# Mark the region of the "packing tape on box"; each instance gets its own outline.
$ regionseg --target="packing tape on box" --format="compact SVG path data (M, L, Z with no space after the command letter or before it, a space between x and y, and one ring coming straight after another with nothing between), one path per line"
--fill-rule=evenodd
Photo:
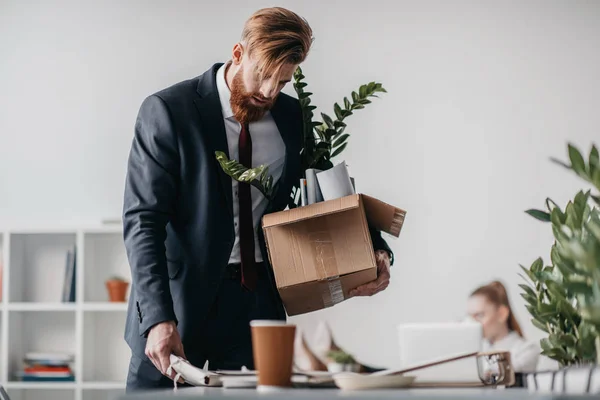
M344 299L344 295L341 283L339 276L334 276L322 281L321 289L321 293L323 302L325 308L331 307L337 304L342 302Z

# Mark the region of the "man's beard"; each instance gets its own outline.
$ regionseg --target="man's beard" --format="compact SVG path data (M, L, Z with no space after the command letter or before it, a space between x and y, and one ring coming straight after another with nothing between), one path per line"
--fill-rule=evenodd
M268 100L258 93L250 93L246 91L242 79L242 69L241 68L234 77L232 82L230 104L231 102L232 111L237 121L243 124L253 122L261 119L264 115L272 106L274 104L275 98L270 100L265 104L260 106L253 103L251 99L253 97L263 100Z

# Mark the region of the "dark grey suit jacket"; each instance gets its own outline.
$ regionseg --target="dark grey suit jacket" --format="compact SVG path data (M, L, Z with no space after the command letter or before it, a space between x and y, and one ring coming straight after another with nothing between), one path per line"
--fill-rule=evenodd
M234 243L232 180L221 169L215 157L215 151L219 150L228 155L227 138L215 78L220 62L199 77L176 84L146 98L141 105L135 126L135 133L128 161L123 210L124 239L132 274L132 286L126 324L125 338L134 353L143 358L147 332L154 324L169 320L176 321L185 349L190 348L206 317L216 294ZM277 185L274 198L269 204L265 213L283 210L287 204L292 186L300 177L300 153L302 142L302 112L297 100L281 92L271 112L286 147L286 158L283 173ZM390 249L379 233L371 231L375 249ZM268 260L263 233L260 227L257 232L264 260ZM279 300L279 318L286 319L285 309ZM275 285L272 269L268 268L271 281Z

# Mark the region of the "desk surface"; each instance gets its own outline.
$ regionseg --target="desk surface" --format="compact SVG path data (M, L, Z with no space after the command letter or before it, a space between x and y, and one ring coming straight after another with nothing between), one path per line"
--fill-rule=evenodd
M519 400L590 399L599 397L574 395L572 396L543 394L539 393L530 393L525 389L487 389L481 388L459 389L408 389L353 391L344 391L336 389L291 389L273 393L261 393L254 389L218 388L197 388L183 388L176 390L161 390L133 393L122 395L118 400L158 400L174 398L180 400L203 399L240 399L238 400L261 398L297 400L316 400L336 398L367 399L385 399L446 400L473 400L477 399L492 400L500 400L504 399Z

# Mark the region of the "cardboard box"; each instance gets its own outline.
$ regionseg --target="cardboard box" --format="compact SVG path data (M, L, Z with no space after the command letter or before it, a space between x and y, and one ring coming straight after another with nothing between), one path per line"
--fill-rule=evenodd
M371 238L369 232L369 225L376 229L394 236L399 236L405 217L405 211L363 194L354 194L349 196L265 215L262 221L262 226L265 236L269 258L274 271L277 286L288 315L292 316L330 307L345 300L350 290L358 286L377 279L377 268Z

